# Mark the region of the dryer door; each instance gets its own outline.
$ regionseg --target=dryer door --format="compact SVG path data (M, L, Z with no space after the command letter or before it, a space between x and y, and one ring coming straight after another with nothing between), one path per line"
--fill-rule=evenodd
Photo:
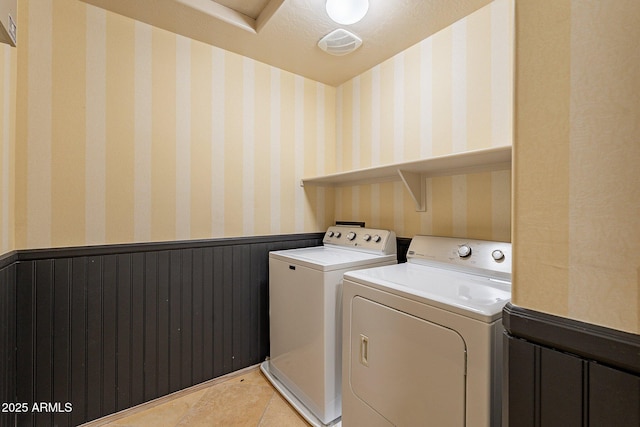
M392 424L398 426L416 426L463 427L465 423L465 394L466 348L462 337L455 331L364 298L357 296L351 300L350 363L350 385L355 395Z

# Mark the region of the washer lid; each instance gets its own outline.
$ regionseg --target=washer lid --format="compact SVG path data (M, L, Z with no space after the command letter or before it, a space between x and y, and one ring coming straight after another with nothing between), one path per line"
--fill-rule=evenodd
M501 318L504 305L511 300L511 286L509 282L466 273L407 263L354 271L345 273L344 279L396 294L485 322L491 322Z
M396 260L396 254L386 255L375 254L353 250L346 250L333 247L319 246L270 252L269 257L323 271L329 271L347 268L351 268L376 263L394 261Z

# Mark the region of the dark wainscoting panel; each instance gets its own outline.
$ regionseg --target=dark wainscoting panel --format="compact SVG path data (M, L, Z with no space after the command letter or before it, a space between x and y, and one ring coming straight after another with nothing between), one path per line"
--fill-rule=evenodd
M74 426L260 362L269 354L268 289L268 251L321 245L323 233L304 234L159 243L132 244L18 251L0 258L0 353L0 397L3 402L26 402L30 407L27 414L0 413L0 426ZM398 261L404 263L410 239L398 238ZM34 402L48 404L39 412L32 411Z
M519 308L509 304L504 310L503 321L506 330L505 339L505 369L503 425L513 427L610 427L640 427L640 336Z
M18 380L14 387L17 402L59 402L62 411L22 414L17 416L18 426L74 426L260 362L269 354L268 302L268 251L320 245L323 233L159 244L124 245L56 250L23 251L18 254L18 262L7 272L0 272L0 308L10 330L12 310L17 321L16 336L2 329L0 338L8 357L0 366L8 380L2 382L2 393L11 394L12 381ZM12 340L17 341L17 373L6 367L13 363L8 350ZM72 411L64 412L66 402L72 404ZM11 307L11 301L17 301L17 307Z
M5 427L14 426L14 414L15 408L8 405L16 403L16 313L16 282L15 278L16 272L13 256L11 255L0 260L0 402L3 406L0 410L0 426Z

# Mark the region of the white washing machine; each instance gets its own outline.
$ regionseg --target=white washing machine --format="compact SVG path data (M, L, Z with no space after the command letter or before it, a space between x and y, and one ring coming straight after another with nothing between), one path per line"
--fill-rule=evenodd
M270 358L261 365L261 369L270 381L307 421L316 426L338 424L341 414L341 313L342 276L346 271L397 263L395 233L390 231L355 227L334 226L329 228L324 237L322 246L270 252L269 262L270 342Z
M343 409L342 422L344 427L369 426L499 427L501 418L502 309L511 297L511 244L507 243L427 236L415 236L410 245L406 263L345 273L343 289Z

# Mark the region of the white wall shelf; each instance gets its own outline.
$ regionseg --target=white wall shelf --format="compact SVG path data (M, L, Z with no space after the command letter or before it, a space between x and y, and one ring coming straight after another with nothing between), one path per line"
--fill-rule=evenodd
M335 187L395 181L402 181L414 200L417 211L426 211L426 178L436 176L445 176L489 171L511 169L512 146L503 146L492 148L469 151L448 155L432 157L415 161L391 164L302 179L300 186L330 186Z

